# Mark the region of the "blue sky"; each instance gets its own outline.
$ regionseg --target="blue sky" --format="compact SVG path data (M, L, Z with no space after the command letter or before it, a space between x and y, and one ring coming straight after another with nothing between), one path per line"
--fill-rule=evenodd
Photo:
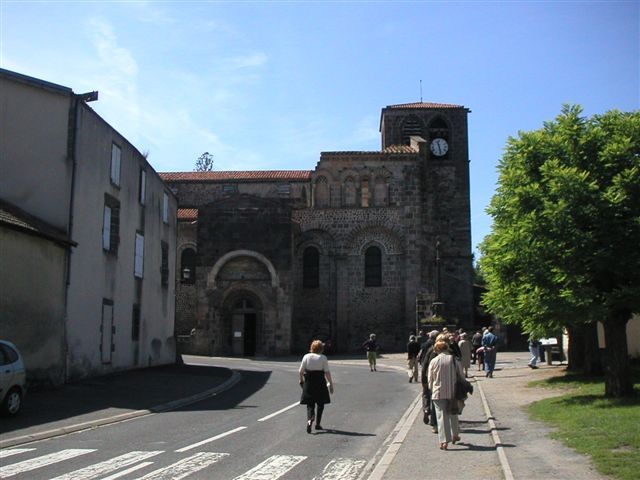
M421 100L425 101L463 105L473 110L469 117L473 247L490 231L491 220L484 211L495 189L496 167L507 139L521 130L537 129L558 114L563 103L581 103L587 116L615 108L626 111L640 109L640 1L513 1L509 2L355 1L206 2L202 1L0 1L0 67L73 88L78 93L98 89L101 98L91 106L144 153L149 151L149 160L157 171L191 171L198 156L207 150L214 155L215 170L314 169L322 150L380 150L379 117L382 106Z

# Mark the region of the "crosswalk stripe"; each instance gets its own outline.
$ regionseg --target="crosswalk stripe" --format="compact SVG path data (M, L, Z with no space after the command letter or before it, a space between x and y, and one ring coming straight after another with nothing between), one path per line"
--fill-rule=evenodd
M298 464L307 458L306 456L280 455L274 455L269 458L250 470L234 479L235 480L275 480L281 477Z
M99 475L110 473L148 458L164 452L162 451L133 451L96 464L56 477L50 480L86 480L94 478Z
M96 451L96 449L67 449L58 452L45 455L6 466L0 467L0 478L6 478L21 473L33 470L82 455Z
M10 456L27 452L35 450L35 448L16 448L14 449L0 450L0 459L5 458Z
M189 475L205 468L217 462L221 459L229 455L228 453L219 453L199 452L187 458L168 466L154 471L138 479L139 480L179 480Z
M131 473L138 470L146 467L153 464L153 462L143 462L139 464L114 474L107 477L105 477L101 480L115 480Z
M215 436L190 445L177 450L176 452L182 453L200 446L204 444L209 443L237 432L243 430L247 428L246 426L242 426Z
M357 460L340 458L331 461L323 470L322 476L313 478L313 480L353 480L357 478L360 471L367 461L363 460Z

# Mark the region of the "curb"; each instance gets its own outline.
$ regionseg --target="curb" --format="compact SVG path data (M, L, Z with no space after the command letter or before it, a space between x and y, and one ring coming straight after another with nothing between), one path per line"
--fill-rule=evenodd
M241 380L242 376L237 371L233 371L231 378L219 385L203 392L194 395L155 406L145 409L137 410L116 415L49 430L11 438L0 441L0 449L7 448L45 439L61 436L80 431L103 426L148 415L172 410L195 403L216 395L231 388Z

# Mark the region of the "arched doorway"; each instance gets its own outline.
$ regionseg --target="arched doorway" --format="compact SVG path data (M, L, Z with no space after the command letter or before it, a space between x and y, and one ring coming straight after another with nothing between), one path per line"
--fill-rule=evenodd
M255 356L258 348L258 340L261 328L262 307L258 298L248 292L240 292L229 299L229 309L231 332L231 353L235 356Z

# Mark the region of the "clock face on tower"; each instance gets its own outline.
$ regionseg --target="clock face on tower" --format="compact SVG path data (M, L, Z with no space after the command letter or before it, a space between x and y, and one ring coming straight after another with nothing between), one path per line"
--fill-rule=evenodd
M435 138L430 145L430 150L434 155L439 157L443 156L447 153L448 149L448 145L445 139L441 138Z

